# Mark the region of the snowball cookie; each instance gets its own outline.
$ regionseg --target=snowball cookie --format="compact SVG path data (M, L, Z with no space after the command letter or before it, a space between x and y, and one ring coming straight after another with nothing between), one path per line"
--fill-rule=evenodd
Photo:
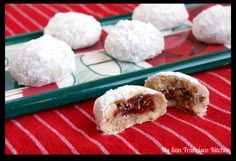
M141 4L135 8L132 15L132 19L134 20L138 20L146 22L149 22L156 26L159 30L164 30L173 28L178 26L185 22L189 17L189 15L186 8L184 4Z
M203 85L196 79L190 76L183 73L177 72L165 71L167 72L160 72L151 76L147 79L146 78L144 86L158 91L163 93L168 101L168 106L171 107L175 107L179 109L190 113L198 116L202 116L206 114L207 108L208 103L209 105L209 92L207 88Z
M115 134L120 132L136 124L141 124L148 121L153 121L165 114L167 105L167 101L162 93L156 91L142 86L132 85L126 85L116 88L118 89L112 89L108 91L103 95L99 97L95 100L94 107L93 111L98 130L101 130L105 134Z
M94 44L99 40L102 30L100 23L93 17L92 16L81 13L73 12L67 12L63 13L58 13L53 17L50 19L47 25L44 30L44 34L49 34L59 39L64 41L73 49L79 49L83 48L88 47Z
M163 36L159 30L154 26L150 23L145 23L140 21L134 20L120 20L112 29L108 34L105 40L105 42L104 47L107 53L113 57L121 61L137 62L152 58L158 55L164 48L164 40Z
M193 20L192 31L195 38L200 41L210 44L227 44L231 43L231 6L224 7L224 6L219 5L215 5L199 13Z
M70 74L75 68L75 58L74 53L68 44L51 36L47 34L43 36L25 43L19 52L12 58L10 66L10 72L13 77L19 83L17 84L34 87L38 87L52 83L60 80L64 78Z

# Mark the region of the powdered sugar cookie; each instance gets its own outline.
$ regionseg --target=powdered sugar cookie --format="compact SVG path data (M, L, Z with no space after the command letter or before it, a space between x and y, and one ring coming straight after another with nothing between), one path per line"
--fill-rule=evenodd
M132 15L132 19L135 20L139 20L145 22L149 22L156 26L159 30L164 30L173 28L178 26L182 24L188 19L189 15L186 8L184 4L141 4L135 8Z
M126 85L116 89L107 91L105 94L97 98L94 104L93 112L96 120L97 128L103 132L103 134L115 134L120 132L136 124L141 124L148 121L153 121L163 115L166 111L167 101L162 93L156 91L142 86L130 85Z
M231 43L231 6L224 7L224 6L219 5L215 5L203 11L196 16L193 20L192 32L196 39L203 42L211 44L227 44Z
M205 115L207 110L207 106L209 103L209 92L207 88L203 85L196 79L188 75L178 72L161 72L151 76L145 80L145 82L144 86L158 91L163 93L168 101L168 106L171 107L175 107L182 110L192 113L195 115L201 116Z
M12 59L10 63L10 72L13 77L18 83L20 85L35 87L39 87L45 85L58 81L64 78L70 74L75 68L75 60L74 53L71 49L65 42L52 37L53 36L47 35L47 34L37 39L35 39L25 43L21 49Z
M100 23L92 16L81 13L73 12L67 12L63 13L58 13L50 19L44 30L44 34L49 34L57 38L66 42L73 49L79 49L83 48L88 47L96 43L99 39L100 38L102 29Z
M164 40L163 36L159 30L155 27L152 24L134 20L130 21L131 20L121 20L116 24L108 34L105 40L105 44L104 47L107 53L113 57L121 61L138 62L155 57L156 56L161 53L161 52L164 48Z

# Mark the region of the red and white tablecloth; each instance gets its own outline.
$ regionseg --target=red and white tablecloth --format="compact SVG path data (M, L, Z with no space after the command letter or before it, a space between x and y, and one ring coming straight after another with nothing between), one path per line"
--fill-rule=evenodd
M155 121L134 126L119 134L106 136L102 135L97 131L94 118L92 111L95 98L48 110L11 119L5 120L5 154L231 154L231 65L222 67L190 75L196 78L207 87L210 93L210 103L208 107L207 115L203 117L198 117L186 114L173 108L168 108L167 113ZM19 34L23 34L43 29L51 17L57 12L76 11L92 15L96 18L101 18L131 12L139 4L5 4L5 36L13 36Z

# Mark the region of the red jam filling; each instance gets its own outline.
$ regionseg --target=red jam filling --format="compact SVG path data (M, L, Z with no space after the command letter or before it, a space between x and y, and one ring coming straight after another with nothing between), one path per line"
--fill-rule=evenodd
M131 114L135 114L140 113L138 114L144 113L150 111L154 111L155 109L155 103L153 102L153 98L154 96L150 94L146 94L148 95L137 95L133 97L128 100L120 100L115 102L117 106L117 110L114 112L114 116L121 112L123 117Z

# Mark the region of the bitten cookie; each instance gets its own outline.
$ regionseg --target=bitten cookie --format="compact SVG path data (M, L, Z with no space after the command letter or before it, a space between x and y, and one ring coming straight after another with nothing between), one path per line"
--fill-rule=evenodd
M135 8L132 15L132 19L134 20L138 20L151 23L155 26L160 30L172 29L173 28L178 26L182 24L187 20L188 20L189 15L185 6L186 5L179 3L181 4L141 4Z
M230 44L231 42L231 6L224 7L224 6L219 5L215 5L199 13L193 20L192 31L195 38L200 41L211 44Z
M141 124L148 121L153 121L160 117L166 112L167 102L163 94L154 90L141 86L130 85L126 85L116 89L107 91L105 94L97 98L94 104L93 112L94 114L97 126L97 129L103 132L103 134L115 134L120 132L136 124Z
M207 106L209 103L209 92L207 88L203 85L196 79L188 75L178 72L161 72L151 76L145 80L145 82L144 86L155 90L163 93L168 101L168 107L175 107L179 109L184 111L189 112L195 115L202 116L206 114L207 110Z
M67 12L63 13L58 13L51 18L48 23L44 29L44 34L49 34L53 36L58 39L65 41L72 49L79 49L83 48L88 47L96 43L99 39L101 35L102 29L100 23L92 16L81 13L75 12Z
M121 20L116 24L108 34L105 40L105 44L104 47L107 53L113 57L121 61L138 62L148 59L156 57L164 48L164 40L163 36L159 30L154 26L152 24L134 20Z
M18 83L20 85L35 87L39 87L45 85L62 80L62 79L71 74L75 67L75 58L74 53L68 45L63 41L57 39L47 34L43 36L25 43L16 55L13 56L10 65L10 72L13 77Z

